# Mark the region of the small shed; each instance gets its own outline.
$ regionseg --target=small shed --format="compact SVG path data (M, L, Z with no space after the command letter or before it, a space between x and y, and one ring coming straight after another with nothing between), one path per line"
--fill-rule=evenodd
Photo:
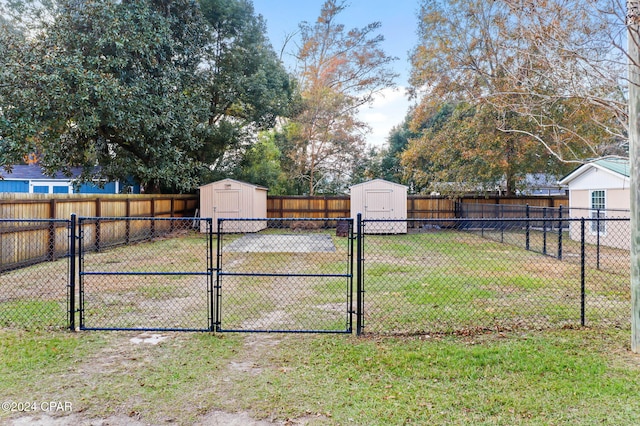
M630 166L628 158L606 157L582 165L558 182L562 185L567 185L569 189L569 200L570 216L574 218L585 218L590 219L587 225L585 238L587 243L594 245L596 241L603 245L628 249L630 245L630 227L628 222L612 222L598 221L593 219L612 217L625 218L630 217ZM570 238L580 240L579 222L572 222L570 230Z
M379 222L371 223L365 227L365 233L374 234L395 234L407 232L407 187L403 185L381 179L376 179L355 185L350 187L350 201L351 217L355 219L358 213L362 213L362 219L401 219L404 221L396 222Z
M200 186L200 217L213 219L214 232L217 228L217 222L219 218L231 218L254 219L267 217L267 188L231 179L225 179ZM266 221L240 221L238 222L229 222L225 227L224 232L257 232L267 227ZM206 232L205 225L201 223L201 232Z

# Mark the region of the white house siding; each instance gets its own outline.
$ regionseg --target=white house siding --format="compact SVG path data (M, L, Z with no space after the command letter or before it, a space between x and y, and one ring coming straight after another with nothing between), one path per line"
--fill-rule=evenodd
M626 221L604 222L604 230L599 234L594 228L598 225L592 224L591 196L593 191L605 191L605 206L604 217L611 218L629 218L630 204L629 179L624 176L605 170L592 167L569 182L569 197L570 217L587 219L585 226L585 243L590 244L599 244L615 248L630 249L630 223ZM581 235L580 222L574 221L570 227L570 238L579 242Z

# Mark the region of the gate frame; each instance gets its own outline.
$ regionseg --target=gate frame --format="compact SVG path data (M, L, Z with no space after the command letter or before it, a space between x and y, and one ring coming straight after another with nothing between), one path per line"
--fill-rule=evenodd
M353 308L354 276L354 241L358 238L355 234L354 218L217 218L217 246L216 277L214 286L216 294L214 331L222 333L229 332L263 333L334 334L353 334L353 316L355 312ZM272 277L282 276L293 277L332 277L347 278L346 312L347 316L347 327L342 330L298 330L276 329L270 330L248 329L223 329L222 324L222 293L221 276L241 276ZM222 255L223 251L222 242L224 233L222 227L223 222L298 222L302 221L311 222L349 222L347 257L346 264L348 270L346 274L296 274L274 273L227 273L222 270Z
M79 325L78 330L99 331L174 331L197 332L209 332L214 331L212 316L213 303L212 298L213 276L212 229L212 218L187 218L129 217L78 217L78 233L75 237L78 241L77 257L78 283L78 305ZM207 323L206 328L168 327L87 327L84 323L85 316L84 287L83 277L86 275L138 275L145 276L154 275L169 276L182 275L207 276ZM206 239L207 263L206 272L92 272L83 271L84 250L83 245L83 221L101 221L99 220L112 221L116 220L131 221L149 221L153 224L158 221L190 221L207 222L209 231ZM71 316L71 307L75 307L75 271L71 267L70 284L74 289L69 303Z

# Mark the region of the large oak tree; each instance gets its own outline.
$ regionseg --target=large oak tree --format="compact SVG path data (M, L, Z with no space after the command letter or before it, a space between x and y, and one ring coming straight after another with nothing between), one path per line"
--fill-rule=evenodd
M203 175L210 173L230 149L252 140L250 136L258 130L273 125L275 116L284 113L289 99L289 79L264 37L264 26L247 0L201 0L101 0L93 2L62 0L47 2L38 10L25 0L16 11L33 10L47 13L29 14L43 18L29 21L15 14L13 31L7 24L0 29L1 49L8 50L0 59L0 165L16 164L26 154L37 152L41 167L50 173L57 171L69 172L72 166L84 166L83 179L101 178L114 179L133 178L149 191L188 191L197 187Z

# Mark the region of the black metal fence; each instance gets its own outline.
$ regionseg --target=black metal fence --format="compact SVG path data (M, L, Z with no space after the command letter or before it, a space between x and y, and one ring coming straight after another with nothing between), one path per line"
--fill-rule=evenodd
M39 327L98 329L319 332L396 334L407 333L462 332L479 329L542 328L584 326L630 326L630 229L629 218L606 218L578 219L545 217L540 218L385 220L361 220L359 226L351 219L221 219L217 224L194 218L81 218L68 221L0 220L0 266L0 327ZM41 251L40 263L20 262L20 252Z
M217 238L218 245L217 252L216 317L217 331L259 331L352 333L353 257L353 220L302 219L222 219L218 221Z
M43 328L64 328L68 325L69 299L69 266L70 220L34 220L0 219L0 327Z
M629 288L630 266L629 252L630 232L628 219L604 219L600 222L581 219L562 219L567 225L551 227L556 231L546 234L539 220L506 219L413 220L415 228L407 227L405 221L367 220L362 222L362 302L364 331L378 333L458 332L480 329L542 328L593 325L629 326L630 293Z

